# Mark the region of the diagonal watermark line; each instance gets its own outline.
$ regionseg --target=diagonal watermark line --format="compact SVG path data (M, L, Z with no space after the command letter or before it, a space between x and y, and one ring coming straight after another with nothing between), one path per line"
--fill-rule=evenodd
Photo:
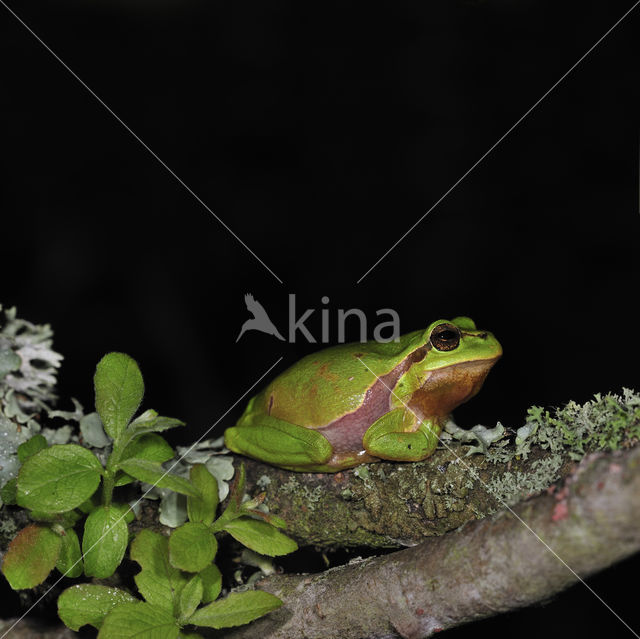
M180 456L162 476L147 489L129 509L132 510L157 484L160 481L172 471L183 458L187 456L228 413L270 373L273 368L279 364L283 358L282 356L267 369L208 429ZM32 610L57 586L64 577L62 574L10 627L0 636L0 639L7 637L10 631L18 625L29 613ZM86 554L96 547L110 531L106 531L87 551L82 552ZM125 518L127 513L125 513L109 527L114 526ZM78 559L68 570L70 570L78 564L82 559Z
M34 37L59 64L81 84L120 125L189 193L207 212L208 212L276 279L280 284L284 283L247 244L200 198L147 144L109 107L107 103L96 94L42 39L4 1L0 0L0 4Z
M581 56L526 112L473 164L418 220L356 281L357 285L408 236L441 202L497 147L507 138L514 129L519 126L556 87L570 74L640 3L640 0L638 0Z
M640 639L640 637L600 595L596 592L542 539L502 498L493 496L507 510L569 571L634 635L636 639ZM435 434L430 424L425 424L411 408L377 375L368 367L362 359L358 358L365 368L371 372L377 380L381 382L400 403L409 411L414 414L421 424L424 424L432 434ZM489 494L491 494L485 481L479 476L475 476L471 467L444 441L440 438L440 442L473 477L477 479Z

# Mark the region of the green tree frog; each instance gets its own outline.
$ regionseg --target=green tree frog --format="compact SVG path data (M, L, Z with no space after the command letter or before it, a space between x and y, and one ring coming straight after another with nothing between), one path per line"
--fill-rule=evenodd
M306 356L275 379L260 393L252 398L235 426L225 430L225 444L230 450L289 470L307 472L334 472L361 464L380 460L417 461L427 458L436 448L441 431L452 410L475 395L480 389L489 371L502 354L501 345L490 332L476 329L475 323L468 317L457 317L452 320L437 320L426 329L406 334L394 342L380 343L375 341L340 345Z

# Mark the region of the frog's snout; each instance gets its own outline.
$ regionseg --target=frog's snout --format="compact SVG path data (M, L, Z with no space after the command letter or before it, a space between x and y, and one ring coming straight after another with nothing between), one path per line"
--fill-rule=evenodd
M490 347L491 351L490 356L486 359L493 360L492 365L502 356L503 352L502 347L500 343L491 332L486 331L477 336L482 339L486 341L486 347Z

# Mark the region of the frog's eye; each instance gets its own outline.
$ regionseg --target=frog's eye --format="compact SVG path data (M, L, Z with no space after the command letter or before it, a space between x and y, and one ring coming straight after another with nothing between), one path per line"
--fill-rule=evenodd
M435 327L431 333L430 338L430 342L435 349L439 351L451 351L458 347L461 338L459 329L454 324L444 323Z

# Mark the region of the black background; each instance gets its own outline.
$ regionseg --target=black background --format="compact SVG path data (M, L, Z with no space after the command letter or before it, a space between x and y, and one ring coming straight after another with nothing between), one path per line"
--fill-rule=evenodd
M280 284L5 8L0 6L1 112L1 304L18 306L19 316L55 327L55 348L66 356L59 376L61 397L74 396L90 408L94 365L109 350L126 351L139 361L147 383L146 406L189 422L173 443L190 443L223 415L281 355L280 371L317 347L300 336L293 345L254 331L234 342L248 314L242 296L253 292L283 334L287 331L288 295L295 292L298 310L329 308L332 344L336 339L337 308L360 308L368 314L370 337L381 307L398 311L403 334L439 319L467 313L501 340L505 353L478 397L455 413L460 425L501 423L518 428L531 404L551 406L637 385L638 340L635 334L640 224L638 177L638 38L640 7L632 12L358 284L357 280L447 192L630 8L633 2L396 2L377 6L340 3L176 1L11 3L18 14L280 279ZM525 637L630 633L580 584L549 604L449 632L451 637L480 632ZM637 631L640 627L636 601L637 558L589 580L591 587ZM244 400L214 430L218 435L239 416ZM319 309L306 325L319 340L321 328ZM358 339L355 322L346 336Z

